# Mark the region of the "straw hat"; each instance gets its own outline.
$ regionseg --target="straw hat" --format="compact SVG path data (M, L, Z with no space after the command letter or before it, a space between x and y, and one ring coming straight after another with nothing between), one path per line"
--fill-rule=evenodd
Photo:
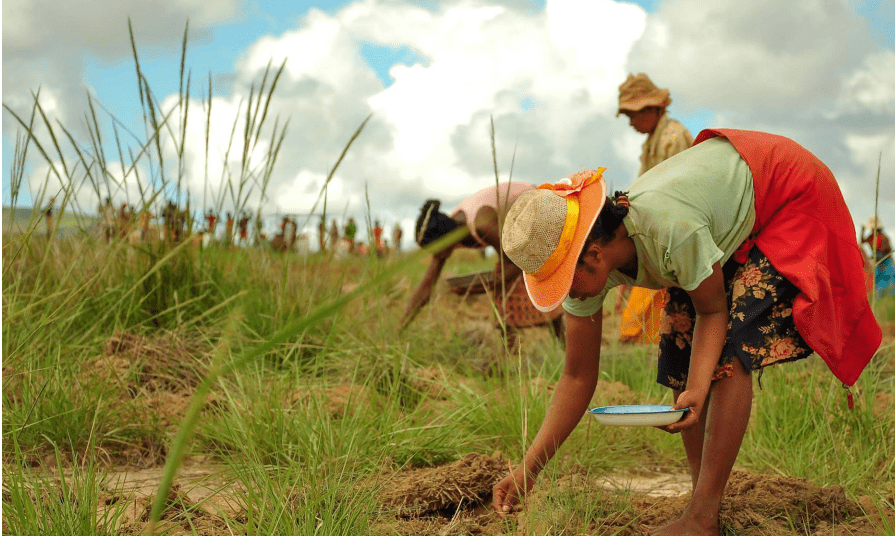
M602 175L605 167L597 170L586 170L576 173L553 184L547 183L521 194L508 212L503 229L502 242L503 250L512 261L524 271L524 279L529 296L538 310L548 312L559 306L569 293L578 260L586 238L589 234L606 200L606 185Z
M882 230L883 226L881 221L875 216L870 216L868 220L864 226L872 230L876 229L878 230Z
M660 89L651 81L647 75L643 73L636 74L638 75L629 74L625 82L619 86L619 105L617 116L624 111L636 112L650 106L656 106L665 108L671 104L670 93L668 89Z

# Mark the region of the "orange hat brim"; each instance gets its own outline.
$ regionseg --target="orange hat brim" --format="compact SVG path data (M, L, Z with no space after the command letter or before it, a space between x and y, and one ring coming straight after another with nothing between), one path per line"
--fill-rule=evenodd
M606 183L602 177L599 181L583 188L579 194L579 221L567 256L561 262L556 271L545 279L538 281L528 273L524 273L524 279L529 296L536 308L544 313L556 309L568 296L575 273L576 265L585 241L602 209L606 199Z

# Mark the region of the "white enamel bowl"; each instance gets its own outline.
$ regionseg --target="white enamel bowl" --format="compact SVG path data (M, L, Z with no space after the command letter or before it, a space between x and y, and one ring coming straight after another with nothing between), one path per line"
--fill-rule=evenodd
M676 422L681 419L688 408L673 410L671 405L620 405L618 406L606 406L588 410L601 424L613 426L662 426Z

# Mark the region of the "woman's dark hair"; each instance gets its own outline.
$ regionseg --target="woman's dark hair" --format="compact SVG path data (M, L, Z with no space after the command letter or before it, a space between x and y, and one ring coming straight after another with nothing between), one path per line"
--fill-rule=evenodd
M415 239L419 246L423 247L447 234L458 227L458 223L445 214L439 211L440 205L440 200L430 199L425 202L421 209L420 214L416 222L415 231Z
M431 199L426 201L422 207L415 226L415 239L418 244L423 247L444 236L459 227L461 223L447 215L439 211L440 200ZM458 242L463 246L473 248L481 246L478 242L470 233Z
M597 241L607 242L613 238L618 227L621 225L624 218L629 213L629 206L627 192L616 191L614 197L608 197L589 234L585 241L583 251L589 243Z

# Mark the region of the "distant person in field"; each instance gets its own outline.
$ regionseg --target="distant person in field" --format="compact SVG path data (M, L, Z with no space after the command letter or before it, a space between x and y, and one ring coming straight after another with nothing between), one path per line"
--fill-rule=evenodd
M208 209L205 215L205 219L207 223L206 227L206 231L209 235L213 237L216 228L216 224L218 220L218 216L212 209Z
M173 200L169 200L162 212L162 216L164 228L164 238L166 242L175 242L179 241L177 229L178 211L177 207Z
M144 207L140 215L140 242L147 242L150 238L150 221L155 216L149 211L148 207Z
M355 221L353 217L349 217L344 229L344 234L349 243L349 252L354 252L356 246L355 242L357 230L357 226Z
M401 242L403 235L403 231L400 225L400 222L396 222L393 231L393 247L396 252L401 251Z
M248 214L242 213L237 223L239 236L239 240L242 245L246 245L248 241L247 235L248 225L250 218Z
M112 239L115 234L116 224L116 212L110 197L107 197L104 204L101 207L102 221L104 238L107 243L111 242Z
M129 208L128 204L124 202L119 209L118 218L118 229L119 237L123 239L127 237L130 231L133 217L133 210Z
M753 371L805 358L816 352L846 389L854 384L879 347L883 336L863 288L863 259L849 211L833 174L818 158L789 138L766 133L727 129L703 130L692 147L641 175L628 190L608 198L602 169L579 171L562 180L522 193L507 214L502 236L503 250L523 270L527 291L540 311L566 310L566 361L544 421L518 467L493 488L493 507L501 516L513 511L588 409L599 380L604 300L609 290L621 284L669 291L663 317L657 364L657 382L673 390L674 409L687 409L680 421L659 428L681 436L693 484L689 502L679 519L649 533L656 535L704 534L720 536L719 515L723 494L747 429L753 401ZM837 402L845 406L851 392L844 390Z
M225 229L225 241L228 245L232 243L234 230L235 220L233 214L229 211L226 212Z
M455 248L461 247L479 250L492 246L498 254L498 259L489 291L498 312L510 330L511 344L515 339L516 333L512 330L551 323L555 336L562 338L562 316L559 310L544 314L534 308L526 293L521 269L504 254L500 243L499 222L522 193L534 189L531 184L520 182L504 182L481 190L460 203L450 216L440 211L440 200L429 200L422 206L415 228L415 240L419 246L424 247L443 237L456 229L466 227L468 235L433 255L422 281L412 295L402 320L402 328L406 327L429 300L433 289L445 265Z
M335 219L333 219L330 226L329 233L329 240L328 247L334 251L335 251L338 243L339 237L339 230L338 225Z
M373 236L373 246L378 257L383 255L383 244L382 240L383 236L383 229L379 221L375 220L372 232Z
M893 264L891 243L888 236L884 232L882 223L876 216L871 216L865 225L861 225L861 243L867 245L869 250L869 259L873 266L873 274L874 290L878 296L889 295L895 295L895 268Z
M274 250L281 251L291 251L296 240L297 230L297 224L294 219L283 215L280 226L280 232L274 238L272 244Z
M291 251L296 243L297 237L297 222L294 218L290 218L287 223L285 231L285 237L286 241L287 249Z
M55 200L53 196L44 210L44 214L46 227L47 236L50 237L53 232L53 215Z
M630 74L625 82L619 86L619 101L617 115L625 115L629 120L630 126L638 132L648 136L642 147L638 177L670 157L692 146L693 138L687 128L677 121L668 117L666 111L672 100L668 89L658 88L645 73L635 75ZM623 312L620 330L620 340L645 344L658 344L662 308L666 295L665 291L633 287L627 292L627 287L621 287L619 299L627 295L627 302Z
M326 227L325 220L324 216L321 216L318 225L318 239L319 251L322 252L326 250L326 236L327 232Z

